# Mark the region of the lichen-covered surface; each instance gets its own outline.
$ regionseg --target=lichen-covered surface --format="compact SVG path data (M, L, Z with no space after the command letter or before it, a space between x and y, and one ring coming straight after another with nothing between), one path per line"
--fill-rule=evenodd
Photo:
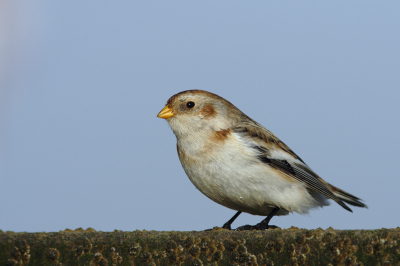
M400 228L394 229L366 230L340 230L326 229L306 230L295 228L282 230L278 229L263 231L240 232L218 229L202 232L171 232L143 231L125 232L121 231L107 232L96 231L90 228L86 230L78 229L74 231L68 229L57 233L28 233L0 232L0 265L91 265L95 266L116 265L231 265L383 265L400 265Z

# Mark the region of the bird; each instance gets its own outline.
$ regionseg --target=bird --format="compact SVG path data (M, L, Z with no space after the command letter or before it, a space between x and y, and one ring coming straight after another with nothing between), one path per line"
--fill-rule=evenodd
M246 230L264 230L277 227L269 224L272 217L285 215L295 212L302 214L308 214L310 210L329 205L328 199L332 200L348 211L353 212L346 204L367 208L361 199L328 183L318 175L296 154L283 142L270 131L252 119L227 100L213 93L202 90L186 90L178 93L169 98L164 108L158 113L157 117L165 119L176 136L178 157L186 174L195 187L206 196L215 202L238 212L221 227L232 231L231 225L242 212L267 217L255 225L244 225L234 229L239 231Z

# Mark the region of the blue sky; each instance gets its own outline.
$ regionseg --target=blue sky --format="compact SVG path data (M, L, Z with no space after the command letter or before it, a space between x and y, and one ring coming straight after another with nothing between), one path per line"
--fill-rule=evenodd
M400 123L400 35L399 2L345 1L336 2L318 1L293 2L271 1L122 1L116 2L94 1L49 1L37 2L10 1L0 3L0 112L0 230L38 232L91 227L97 230L201 230L223 225L235 212L213 202L196 190L184 173L176 153L176 140L166 121L156 117L170 96L186 89L203 89L224 97L275 134L297 153L310 167L328 182L365 200L370 209L352 208L355 213L349 213L336 204L311 212L309 216L293 215L273 218L271 223L282 227L353 229L391 228L399 226L399 176L398 172ZM232 227L258 223L263 217L244 214L239 217Z

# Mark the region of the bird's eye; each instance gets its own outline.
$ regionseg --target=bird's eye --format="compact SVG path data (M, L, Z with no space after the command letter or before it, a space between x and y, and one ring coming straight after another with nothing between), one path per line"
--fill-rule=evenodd
M187 102L186 106L189 108L193 108L195 105L195 103L190 101L188 102Z

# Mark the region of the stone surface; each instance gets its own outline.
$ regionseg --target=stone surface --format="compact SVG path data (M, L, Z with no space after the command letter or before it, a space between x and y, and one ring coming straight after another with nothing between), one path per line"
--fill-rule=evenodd
M279 228L267 231L238 232L215 228L211 231L197 232L175 232L141 231L125 232L121 231L107 232L96 231L91 228L61 231L57 233L28 233L0 232L0 265L113 265L229 265L324 265L400 265L400 228L394 229L364 230L340 230L326 229L306 230L292 227L283 231Z

